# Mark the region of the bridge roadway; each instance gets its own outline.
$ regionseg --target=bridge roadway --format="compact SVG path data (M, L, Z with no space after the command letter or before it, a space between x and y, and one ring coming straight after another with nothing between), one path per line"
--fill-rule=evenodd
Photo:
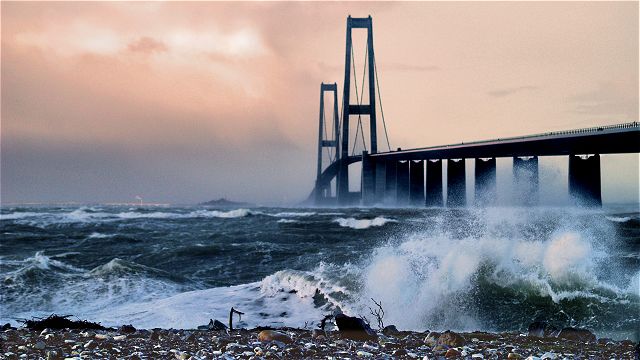
M464 205L466 201L465 197L455 200L458 193L464 193L464 165L457 159L475 158L476 189L490 195L490 190L495 188L495 157L513 157L516 180L528 182L530 186L525 192L533 193L537 191L538 175L538 156L552 156L569 155L569 185L572 196L589 198L587 202L601 204L600 185L600 154L631 153L640 153L640 122L622 124L481 141L367 154L350 156L337 160L325 169L317 179L315 191L328 188L332 179L339 177L340 170L353 163L362 161L362 187L360 192L343 194L338 193L338 204L356 204L361 198L363 205L382 202L399 205L410 202L416 205L423 203L426 195L426 204L445 204L440 192L443 187L440 175L442 168L441 162L422 164L424 160L448 160L449 164L446 188L447 204ZM423 184L425 166L427 170L426 190ZM316 198L316 203L323 199L332 200L325 195ZM522 173L529 177L523 180ZM574 155L594 155L588 157Z
M415 160L504 157L545 156L582 154L640 153L640 122L630 123L540 134L491 140L480 141L378 153L369 155L375 160Z

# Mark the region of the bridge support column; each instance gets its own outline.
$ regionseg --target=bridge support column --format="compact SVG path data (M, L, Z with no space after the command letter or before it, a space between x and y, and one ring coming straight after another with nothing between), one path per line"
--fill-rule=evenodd
M361 182L361 186L362 204L367 206L373 204L375 200L375 164L373 160L367 151L362 151L362 163Z
M397 166L398 162L394 160L390 160L385 162L385 181L384 204L392 206L396 204L397 172Z
M375 171L375 204L382 204L384 201L386 186L386 161L377 161L374 163Z
M347 205L350 203L349 182L348 165L346 162L342 162L339 169L337 179L337 201L339 205Z
M513 169L515 200L519 203L525 205L533 205L538 203L539 173L538 160L538 156L530 156L526 157L513 157Z
M418 206L422 207L425 203L424 180L424 161L420 160L418 161L409 161L410 165L410 198L409 202L411 206Z
M426 200L425 202L426 206L443 206L443 191L442 178L442 160L427 160L426 163L427 170L426 171Z
M397 205L401 206L405 206L409 204L410 184L410 174L409 161L397 161L396 196L396 201Z
M496 158L490 158L486 159L480 158L475 158L475 201L476 205L484 206L493 204L496 194Z
M583 206L602 206L601 189L600 158L600 154L590 155L575 155L573 154L569 156L569 169L568 173L569 181L569 193L576 205Z
M466 182L465 159L448 159L447 166L447 206L453 207L458 206L466 206Z

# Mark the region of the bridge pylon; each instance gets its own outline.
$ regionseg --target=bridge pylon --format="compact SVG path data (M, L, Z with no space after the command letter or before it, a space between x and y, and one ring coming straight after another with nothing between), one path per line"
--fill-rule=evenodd
M323 150L326 148L333 149L329 151L329 161L334 162L338 160L339 156L339 118L337 92L337 83L329 84L321 83L320 92L319 126L318 134L317 171L315 194L315 200L316 204L322 203L325 199L331 196L330 190L330 184L323 184L321 181L323 166L322 162L323 158ZM328 138L328 133L326 129L325 110L325 92L333 93L333 119L332 123L333 133L333 138Z
M368 153L373 154L377 153L376 108L376 94L375 61L373 42L372 17L362 18L352 18L350 15L347 19L346 40L345 67L345 75L343 93L343 101L341 147L341 158L345 159L349 157L349 124L350 116L355 115L360 116L365 115L369 115L370 135L370 147ZM351 76L353 67L352 63L353 59L352 30L360 28L367 30L367 47L366 64L368 76L368 96L369 104L362 104L361 99L356 96L356 102L352 104L350 95L351 85ZM344 160L340 165L338 176L337 196L339 204L348 204L353 198L349 192L349 184L348 163ZM356 83L356 88L360 85Z

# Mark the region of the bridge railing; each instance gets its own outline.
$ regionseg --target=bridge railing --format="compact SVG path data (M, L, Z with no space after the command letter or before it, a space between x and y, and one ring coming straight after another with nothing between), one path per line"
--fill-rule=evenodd
M585 128L571 130L567 130L543 133L528 135L512 137L473 141L469 142L463 142L454 144L433 146L411 149L409 150L424 150L436 148L445 148L463 145L470 145L488 143L499 141L519 140L539 137L552 136L569 135L602 131L606 130L619 129L636 128L640 127L640 123L637 121L634 122Z

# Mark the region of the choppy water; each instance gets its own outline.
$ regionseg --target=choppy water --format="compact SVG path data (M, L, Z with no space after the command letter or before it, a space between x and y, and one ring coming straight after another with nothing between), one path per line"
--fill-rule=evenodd
M411 209L342 209L264 208L227 210L198 207L134 207L96 206L88 207L4 207L0 214L0 322L16 323L17 319L54 313L69 314L110 325L130 323L138 327L192 328L214 318L226 321L231 305L244 312L244 326L279 325L300 327L314 324L337 306L349 314L368 315L372 297L382 302L386 322L402 329L522 330L538 316L563 325L586 326L601 336L637 339L640 323L640 214L637 209L587 210L568 208Z

